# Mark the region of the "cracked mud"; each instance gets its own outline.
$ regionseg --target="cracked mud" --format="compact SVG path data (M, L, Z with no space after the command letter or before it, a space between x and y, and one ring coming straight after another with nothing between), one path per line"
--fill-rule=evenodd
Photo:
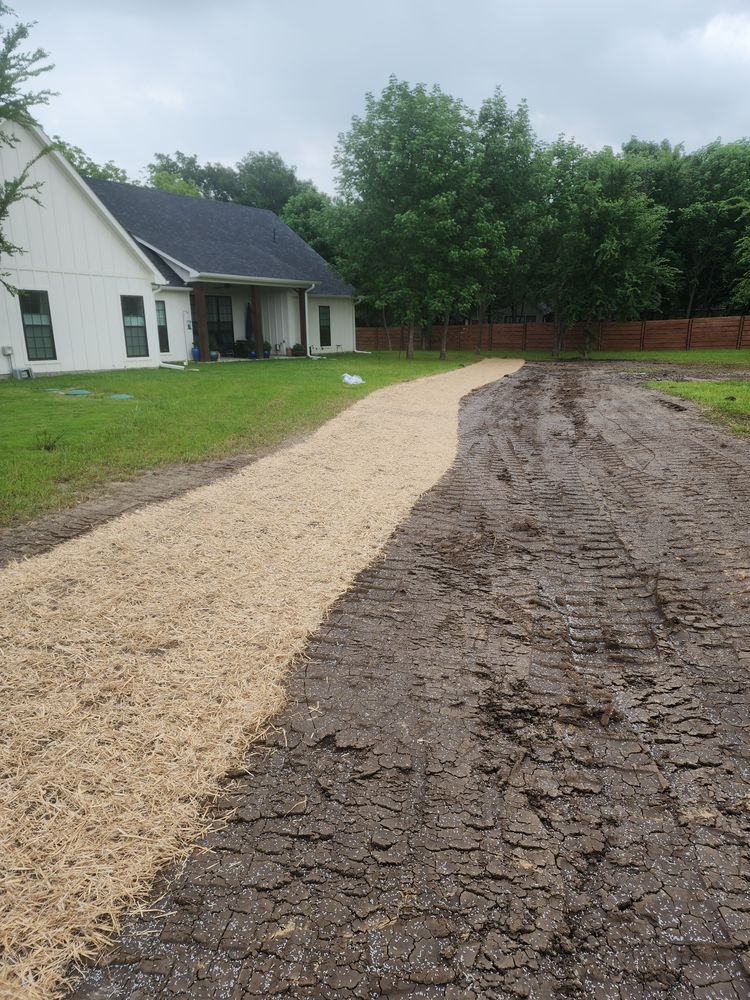
M534 365L469 397L462 412L460 454L454 466L396 533L381 559L336 606L290 681L290 703L271 734L227 780L215 814L223 822L167 880L152 914L129 921L118 942L71 994L79 1000L310 998L549 998L742 1000L750 996L749 795L750 550L747 524L750 466L747 444L708 426L691 407L677 410L612 369Z

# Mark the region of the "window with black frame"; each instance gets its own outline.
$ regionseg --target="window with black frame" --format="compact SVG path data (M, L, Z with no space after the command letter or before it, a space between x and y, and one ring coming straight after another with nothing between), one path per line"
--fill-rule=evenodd
M126 349L127 357L145 357L149 355L143 296L121 296L121 300Z
M53 360L57 358L50 312L49 300L47 291L20 290L18 296L21 312L28 361L43 360Z
M319 323L320 347L331 347L331 325L330 306L322 305L319 308Z
M155 303L159 344L160 353L169 353L169 344L166 311L166 306L164 300L156 300Z

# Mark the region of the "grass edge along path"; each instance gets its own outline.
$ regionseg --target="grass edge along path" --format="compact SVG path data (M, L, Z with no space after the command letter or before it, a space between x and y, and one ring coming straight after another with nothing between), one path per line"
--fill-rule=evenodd
M729 379L718 381L700 379L695 381L656 381L647 383L649 387L673 396L695 402L709 418L731 432L743 435L750 435L750 380L735 380Z
M126 909L149 888L158 869L187 849L205 827L200 808L251 739L284 704L283 677L333 603L378 553L417 500L450 468L457 450L459 400L471 390L517 370L521 362L488 360L441 375L385 388L344 411L297 444L262 458L234 475L168 501L135 511L38 557L11 564L0 572L4 600L0 609L0 767L6 777L0 824L0 850L5 870L0 903L0 995L50 1000L72 962L97 952Z
M49 376L24 382L0 381L0 526L21 523L39 515L68 507L96 493L108 482L130 478L156 468L234 455L264 453L286 439L315 428L360 398L387 385L443 372L479 359L468 352L441 363L435 353L408 363L396 356L337 355L318 361L300 360L191 365L186 373L157 369L137 369ZM366 383L349 387L340 381L344 372L360 374Z

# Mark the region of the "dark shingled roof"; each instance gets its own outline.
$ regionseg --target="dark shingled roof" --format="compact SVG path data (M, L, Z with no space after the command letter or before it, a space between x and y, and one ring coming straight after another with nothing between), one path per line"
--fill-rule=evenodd
M353 289L334 274L323 258L271 211L234 204L164 192L156 189L91 178L83 178L96 196L131 235L200 273L298 281L307 283L316 282L313 295L352 296ZM179 278L160 259L148 254L172 285L179 282Z

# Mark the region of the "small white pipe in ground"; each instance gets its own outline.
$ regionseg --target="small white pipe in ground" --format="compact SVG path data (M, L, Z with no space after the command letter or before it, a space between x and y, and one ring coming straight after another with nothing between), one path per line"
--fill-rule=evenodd
M373 353L374 352L369 351L365 351L359 350L355 348L353 352L353 353L358 354L362 354L369 355Z
M159 367L183 372L187 370L187 366L178 365L164 362L160 362Z

